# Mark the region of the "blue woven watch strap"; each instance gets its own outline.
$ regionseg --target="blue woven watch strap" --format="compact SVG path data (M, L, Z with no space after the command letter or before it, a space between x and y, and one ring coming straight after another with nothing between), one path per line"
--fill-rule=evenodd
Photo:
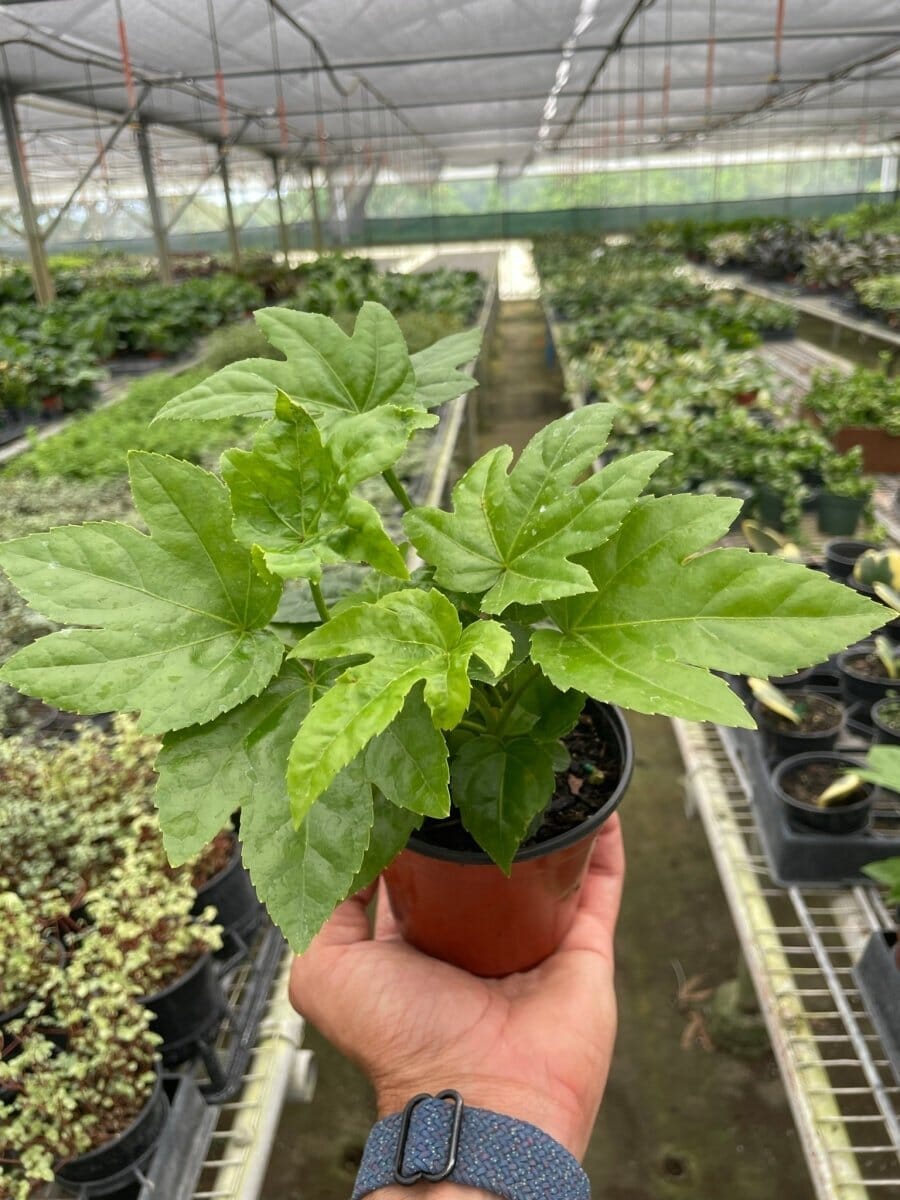
M528 1123L483 1109L463 1107L456 1164L446 1181L491 1192L508 1200L590 1200L590 1183L574 1156L546 1133ZM404 1175L440 1173L447 1162L454 1106L441 1099L429 1097L420 1100L412 1110L401 1169ZM351 1200L360 1200L377 1189L396 1185L394 1167L404 1114L397 1113L378 1122L369 1135Z

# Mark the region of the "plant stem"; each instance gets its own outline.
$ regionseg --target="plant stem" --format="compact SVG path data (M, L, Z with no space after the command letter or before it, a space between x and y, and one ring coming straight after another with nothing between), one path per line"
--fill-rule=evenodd
M406 490L392 468L388 468L383 473L383 477L405 511L409 511L413 506L412 502Z
M330 618L330 613L319 584L310 579L309 584L312 596L317 610L323 622L327 622Z
M496 731L499 735L503 730L519 699L527 688L541 672L539 667L533 663L527 665L527 669L523 663L522 677L512 689L508 698L500 710L496 726Z
M457 727L478 734L484 734L486 731L484 726L476 723L475 721L463 719Z

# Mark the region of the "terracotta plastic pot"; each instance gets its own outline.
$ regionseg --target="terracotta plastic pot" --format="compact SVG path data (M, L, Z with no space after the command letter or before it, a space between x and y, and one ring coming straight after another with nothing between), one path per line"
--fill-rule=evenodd
M891 435L882 429L863 427L849 426L838 431L832 439L834 447L842 453L856 446L862 447L864 471L871 474L900 474L900 436Z
M633 767L633 746L623 715L612 706L589 703L593 718L602 718L619 751L622 772L614 792L597 812L575 829L540 844L519 850L508 878L483 852L458 851L432 845L415 836L384 873L391 906L405 940L428 954L481 976L498 977L529 969L548 957L559 945L573 922L593 845L600 828L618 806L629 783Z

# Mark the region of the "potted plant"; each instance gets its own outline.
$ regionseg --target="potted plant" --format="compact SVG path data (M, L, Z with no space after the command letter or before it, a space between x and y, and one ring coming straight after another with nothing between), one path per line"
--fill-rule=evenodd
M879 744L894 745L900 745L900 696L884 697L871 707L871 718L875 731L874 741Z
M197 915L210 908L215 910L217 924L222 928L224 941L217 955L230 957L250 935L260 922L262 910L248 874L242 862L240 845L234 830L228 829L220 832L190 866L190 879L196 895L192 912Z
M823 465L823 485L816 498L818 526L821 533L852 537L867 508L871 504L873 485L863 474L862 452L859 447L855 447L843 455L830 455Z
M152 1156L169 1107L157 1067L155 1037L149 1030L149 1015L134 1002L120 976L85 976L75 960L59 977L54 992L55 1011L69 1033L64 1051L37 1032L23 1038L22 1052L12 1061L0 1061L0 1086L15 1094L12 1101L0 1104L0 1191L19 1200L28 1200L41 1183L55 1181L78 1196L106 1195L133 1182Z
M846 580L852 573L855 563L865 551L878 548L875 544L867 541L843 538L834 538L824 543L823 552L826 570L831 577L837 580Z
M778 760L813 750L832 750L844 726L845 710L839 703L812 690L796 690L789 695L769 681L750 678L748 683L756 701L752 710L758 725L767 757Z
M579 854L586 863L592 836L625 789L630 761L628 734L616 706L749 726L753 721L716 669L776 676L819 661L883 622L883 607L804 568L738 549L704 550L730 527L740 502L708 495L641 496L664 452L620 456L597 474L589 470L603 449L614 414L595 404L552 423L534 437L511 470L512 450L499 446L475 462L455 486L452 512L413 506L395 470L413 434L438 422L431 409L474 386L457 367L477 353L478 336L460 333L410 357L394 319L379 304L365 304L350 337L323 316L278 309L258 311L255 319L285 360L256 359L226 367L165 406L155 419L210 419L239 415L262 421L250 448L225 452L221 479L193 464L145 452L130 455L131 490L149 533L111 523L56 530L5 544L0 562L31 605L69 627L27 646L3 666L3 679L75 711L139 710L142 729L163 736L156 801L170 858L182 863L218 833L240 806L243 856L259 895L299 951L345 895L375 877L404 850L433 860L447 820L466 836L459 862L488 867L500 889L534 891L530 858L570 849L571 831L535 846L550 812L587 807L581 794L598 788ZM425 565L411 573L376 509L354 490L380 474L402 511L404 531ZM286 580L305 580L320 619L315 628L270 629ZM464 882L444 903L474 940L489 921ZM330 572L360 562L372 568L361 588L330 606L324 598ZM522 966L553 948L529 946L527 920L506 929Z
M105 871L123 858L133 840L134 823L153 810L154 758L158 745L140 734L132 717L120 716L107 733L87 723L76 740L47 740L39 754L28 738L12 737L0 741L0 889L14 891L33 906L44 897L64 892L73 908L82 902L86 888L103 877Z
M40 991L50 968L57 964L59 947L40 935L34 914L16 893L0 891L0 961L3 965L0 981L0 1044L4 1043L6 1027L21 1018Z
M810 751L784 759L772 770L771 785L774 794L785 807L790 824L803 830L835 835L856 832L868 826L875 788L867 782L856 761L843 754L825 751Z
M196 917L193 912L196 896L188 874L170 874L161 868L156 854L143 847L139 833L133 850L86 896L85 906L91 929L83 936L78 955L96 975L110 973L127 979L141 1002L153 1015L151 1030L160 1037L162 1058L169 1065L185 1060L217 1026L227 1003L212 958L223 942L211 908Z
M872 703L886 696L900 696L900 651L885 637L876 637L873 642L862 643L840 654L837 661L841 690L845 701L848 705L860 700Z

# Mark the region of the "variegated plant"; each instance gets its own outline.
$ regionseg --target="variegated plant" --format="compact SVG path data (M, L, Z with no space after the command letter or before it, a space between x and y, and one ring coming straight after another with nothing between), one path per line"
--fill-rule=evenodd
M593 405L550 424L533 438L514 466L508 446L488 451L456 483L451 511L412 506L394 470L414 432L437 423L433 409L467 391L473 380L457 368L478 353L478 333L457 335L411 357L388 310L366 303L350 337L325 317L279 309L260 311L256 320L285 360L250 360L229 366L165 406L157 420L255 417L261 422L251 449L228 451L219 477L186 462L140 452L130 457L133 496L148 533L110 522L62 528L3 545L0 562L31 605L66 627L21 650L2 670L2 679L49 702L75 711L139 710L143 729L163 736L157 799L169 855L180 863L211 839L239 806L244 857L260 895L297 950L304 947L343 896L379 873L426 816L441 818L455 805L466 828L504 870L552 793L563 747L588 696L644 712L752 726L743 705L715 671L779 676L816 662L885 623L884 608L798 565L739 549L708 549L732 524L740 501L705 495L642 496L664 453L637 453L590 472L611 430L611 406ZM406 534L425 565L412 574L359 485L382 474L403 508ZM286 641L270 627L286 579L306 580L321 622ZM367 585L328 609L322 574L346 562L369 564Z

